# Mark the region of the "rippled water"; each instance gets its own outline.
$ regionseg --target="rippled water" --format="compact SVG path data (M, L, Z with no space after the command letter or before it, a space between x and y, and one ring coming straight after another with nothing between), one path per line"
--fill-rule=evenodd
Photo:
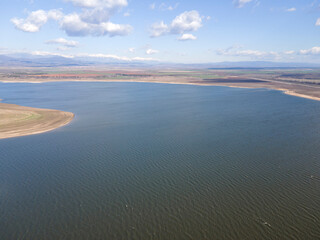
M0 86L0 97L6 102L35 107L52 108L75 112L76 118L70 125L45 134L10 139L0 140L0 239L193 239L320 239L320 102L285 95L277 91L228 88L138 83L57 83L35 84L2 84Z

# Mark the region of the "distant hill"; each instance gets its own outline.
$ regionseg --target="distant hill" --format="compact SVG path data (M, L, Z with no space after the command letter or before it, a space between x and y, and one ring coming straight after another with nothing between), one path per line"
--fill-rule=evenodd
M292 63L280 62L260 61L244 61L242 62L226 62L216 63L210 64L212 69L213 68L303 68L316 67L320 67L320 64L306 63Z
M109 58L78 57L70 58L52 55L42 56L23 53L15 53L17 54L4 55L0 55L0 67L49 67L76 66L82 66L105 65L132 68L138 67L143 68L182 68L213 69L244 69L283 68L320 68L320 64L306 63L289 63L279 62L257 61L231 62L210 63L198 64L188 64L170 63L151 61L132 61L120 60Z
M154 64L154 62L144 61L132 61L118 60L110 58L104 58L82 57L78 57L70 58L59 56L50 55L44 56L21 53L23 54L0 55L0 67L51 67L74 66L83 66L104 65L108 65L128 67L149 67Z
M23 57L8 56L4 55L0 55L0 66L4 66L29 67L49 67L68 66L78 66L87 65L87 63L80 62L70 58L68 58L57 56L45 56L34 57L31 55L24 54L26 55Z

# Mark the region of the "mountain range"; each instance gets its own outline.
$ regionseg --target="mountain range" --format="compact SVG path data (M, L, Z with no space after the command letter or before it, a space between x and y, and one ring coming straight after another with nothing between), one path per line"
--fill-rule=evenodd
M0 55L0 67L53 67L76 66L84 66L107 65L130 67L155 67L178 68L185 67L183 68L212 69L244 69L253 68L257 69L262 68L320 68L320 64L308 63L275 62L267 61L254 61L232 62L207 63L199 64L189 64L169 63L153 61L131 61L108 58L80 57L76 57L72 58L60 56L50 55L41 56L24 53L19 54Z

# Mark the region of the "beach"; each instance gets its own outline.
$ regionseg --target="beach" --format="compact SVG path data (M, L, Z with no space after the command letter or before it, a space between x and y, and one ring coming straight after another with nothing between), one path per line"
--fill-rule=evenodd
M41 109L21 106L13 104L0 103L0 139L8 138L17 137L36 134L47 132L63 126L71 122L74 117L73 113L47 109Z

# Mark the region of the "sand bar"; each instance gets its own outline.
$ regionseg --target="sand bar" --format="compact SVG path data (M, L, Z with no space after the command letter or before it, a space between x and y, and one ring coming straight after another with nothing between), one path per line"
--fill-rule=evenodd
M0 139L16 137L37 134L50 131L67 124L71 122L74 117L73 113L47 109L42 109L27 107L11 104L0 103Z

